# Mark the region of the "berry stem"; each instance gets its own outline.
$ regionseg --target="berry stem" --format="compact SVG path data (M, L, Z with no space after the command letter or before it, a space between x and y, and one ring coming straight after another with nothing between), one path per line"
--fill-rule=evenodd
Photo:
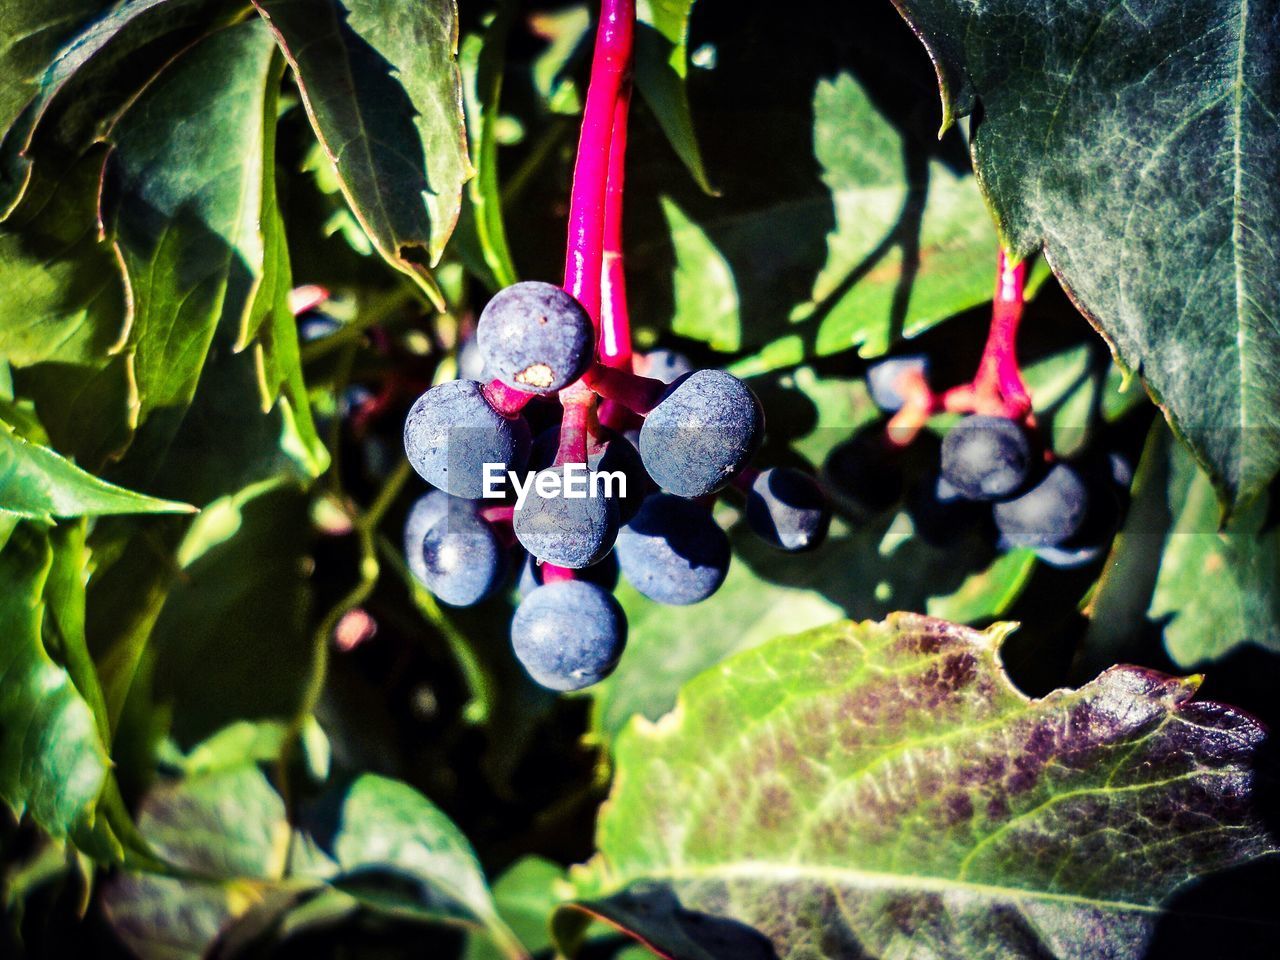
M495 379L484 386L483 391L485 398L493 408L507 418L515 418L531 400L533 395L516 390L508 386L499 379Z
M615 106L610 147L603 231L600 360L606 366L627 371L632 371L632 349L623 254L623 214L628 111L631 97L631 85L629 77L623 84Z
M554 464L558 466L570 463L577 464L584 464L588 463L587 450L587 443L590 412L594 405L595 397L590 391L568 388L560 393L563 414L560 426L559 443Z
M1024 381L1016 355L1016 337L1025 307L1026 262L1012 264L1002 248L998 253L996 286L988 335L976 374L972 381L939 393L933 392L926 380L918 374L906 374L897 388L906 400L887 425L887 439L895 446L908 446L932 414L943 411L1001 416L1020 421L1027 427L1034 426L1031 398Z
M576 160L571 198L564 278L564 289L579 300L598 326L600 321L603 249L605 231L607 187L611 155L610 147L619 100L631 67L635 24L635 0L602 0L591 71Z
M484 520L491 524L510 524L513 520L515 508L508 504L490 504L480 508L479 513Z
M628 410L643 416L657 406L669 386L663 381L612 368L597 362L584 376L582 382L598 395L616 403Z
M572 569L562 567L548 563L541 563L541 567L542 579L544 584L572 580L576 579L576 571Z
M1023 313L1026 270L1025 260L1013 266L1002 248L998 253L996 286L993 302L992 318L978 373L973 383L976 403L984 405L991 403L1002 403L1004 415L1020 420L1030 412L1031 402L1016 357L1016 336Z

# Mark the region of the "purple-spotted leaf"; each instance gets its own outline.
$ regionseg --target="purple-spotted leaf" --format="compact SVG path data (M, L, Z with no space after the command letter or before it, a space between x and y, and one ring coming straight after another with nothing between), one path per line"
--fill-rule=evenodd
M687 684L674 710L656 724L635 720L616 743L616 784L599 820L597 857L572 873L582 910L628 930L665 955L806 958L865 956L1139 957L1173 893L1198 877L1276 850L1253 810L1254 759L1265 733L1253 719L1225 705L1193 700L1199 678L1178 679L1135 667L1114 667L1083 687L1029 700L1012 685L998 651L1008 625L981 632L918 615L896 614L881 623L841 623L742 652ZM560 945L571 948L582 924L567 907L556 918Z

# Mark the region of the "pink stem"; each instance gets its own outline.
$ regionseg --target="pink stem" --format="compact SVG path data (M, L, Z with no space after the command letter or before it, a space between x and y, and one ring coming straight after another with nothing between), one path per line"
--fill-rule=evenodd
M1016 356L1016 336L1023 313L1026 266L1025 262L1012 266L1002 248L998 254L996 287L993 302L993 311L989 334L974 386L980 402L993 395L1003 401L1007 416L1023 417L1031 408L1030 398L1021 374Z
M484 386L483 391L485 397L493 408L507 418L515 418L527 404L532 400L534 395L513 389L508 386L500 380L495 379Z
M587 448L587 439L589 414L595 398L590 392L565 390L561 395L563 414L560 426L559 444L554 464L558 466L569 463L584 464L588 463Z
M616 403L639 415L645 415L658 405L668 388L667 384L660 380L641 376L597 363L583 376L583 382L598 395Z
M576 571L572 569L561 567L548 563L542 563L541 567L542 579L544 584L572 580L576 578Z
M480 508L479 513L482 518L492 524L510 524L513 520L515 507L511 505L503 504L490 504Z
M606 366L631 372L632 348L623 254L623 224L625 161L628 114L631 96L631 84L629 79L624 82L616 103L612 126L603 232L603 249L600 360Z
M600 317L603 249L607 185L610 162L610 146L618 100L631 65L634 38L635 0L602 0L590 78L579 143L572 191L563 288L577 298L598 325Z

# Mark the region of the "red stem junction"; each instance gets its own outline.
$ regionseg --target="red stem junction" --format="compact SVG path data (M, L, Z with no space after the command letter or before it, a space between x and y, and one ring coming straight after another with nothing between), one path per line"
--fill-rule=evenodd
M976 374L972 381L939 393L933 392L924 377L916 373L905 374L898 387L906 402L888 423L889 440L898 445L909 444L932 414L944 411L1001 416L1020 421L1029 427L1034 425L1031 398L1022 376L1016 354L1016 339L1025 304L1026 262L1012 263L1002 248L998 255L992 315L987 339Z

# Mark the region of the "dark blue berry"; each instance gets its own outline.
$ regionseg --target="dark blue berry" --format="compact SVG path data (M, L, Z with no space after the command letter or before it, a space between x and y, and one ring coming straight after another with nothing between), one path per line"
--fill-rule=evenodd
M415 503L406 522L404 540L406 561L414 575L430 592L449 605L463 607L473 605L491 594L501 582L505 566L505 554L496 536L486 521L477 514L473 502L450 497L440 491L431 491Z
M882 410L889 413L897 412L904 405L905 399L901 391L901 386L904 375L913 374L928 376L928 359L923 353L886 359L869 366L866 372L866 380L872 401Z
M511 637L515 654L533 680L547 688L563 692L581 689L600 681L613 671L625 647L626 633L625 616L614 598L599 586L579 580L547 583L532 591L522 600L511 622Z
M1064 545L1083 528L1089 509L1089 494L1085 482L1073 468L1066 464L1058 463L1051 467L1038 482L1019 497L993 505L993 516L1003 543L1011 546L1054 547Z
M996 500L1012 496L1025 484L1031 467L1032 455L1030 444L1022 427L1009 418L979 415L966 417L949 430L943 441L941 455L941 475L963 496L971 500Z
M731 555L728 539L704 506L669 494L656 494L647 498L636 516L618 534L616 551L623 576L643 595L663 604L684 605L700 602L713 594L725 580Z
M763 414L756 396L742 381L722 370L700 370L673 384L661 401L647 416L640 435L640 453L648 473L661 488L683 497L697 498L717 491L749 461L761 442L763 431Z
M527 458L531 440L529 429L522 417L507 418L494 409L485 398L481 383L458 379L435 386L419 397L410 410L404 426L404 443L407 457L414 468L427 482L455 496L470 499L483 497L485 464L497 464L505 471L522 469Z
M831 513L826 498L814 479L804 472L780 466L762 471L752 484L747 496L746 515L749 524L755 533L770 544L788 552L798 552L814 548L825 539L829 526Z
M594 331L590 317L578 301L560 287L540 281L524 281L505 288L492 298L482 312L477 325L477 338L486 370L511 388L528 393L547 394L557 392L580 378L594 358Z
M529 553L545 562L572 569L581 569L599 561L612 546L618 531L618 509L615 497L604 496L604 486L598 486L595 475L582 465L564 465L539 471L533 477L524 503L515 509L513 524L516 537ZM539 493L539 482L544 481L549 492L555 487L550 478L555 478L559 486L559 492ZM586 490L587 496L568 496L567 492L576 492L579 487Z

